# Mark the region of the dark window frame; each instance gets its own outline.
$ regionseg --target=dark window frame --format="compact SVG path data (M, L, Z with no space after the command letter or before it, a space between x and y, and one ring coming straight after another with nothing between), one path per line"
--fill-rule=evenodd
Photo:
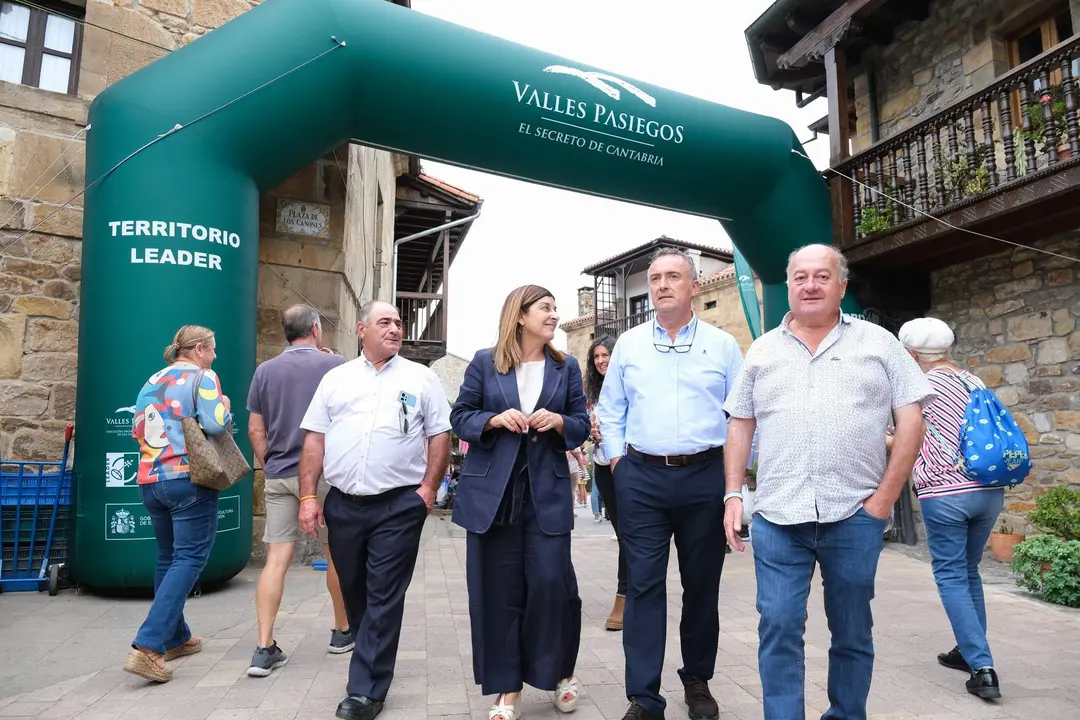
M647 293L637 295L633 296L628 299L628 314L632 316L643 313L648 312L649 308L649 294Z
M40 89L42 59L45 54L70 60L68 84L66 95L77 95L83 36L83 27L78 7L53 0L36 0L35 4L49 9L44 10L13 0L7 0L13 5L18 5L27 9L30 14L28 22L26 42L6 37L0 37L0 43L24 49L23 75L20 84ZM56 15L73 20L75 24L71 52L67 53L44 47L48 15Z

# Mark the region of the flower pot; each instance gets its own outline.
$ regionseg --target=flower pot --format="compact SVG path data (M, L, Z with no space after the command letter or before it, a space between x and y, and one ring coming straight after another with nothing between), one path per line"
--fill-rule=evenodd
M1057 148L1058 160L1063 161L1071 158L1071 149L1069 145L1065 144Z
M1013 561L1013 547L1026 539L1026 535L1017 533L1003 533L994 531L990 535L990 547L993 557L1000 562L1007 563Z

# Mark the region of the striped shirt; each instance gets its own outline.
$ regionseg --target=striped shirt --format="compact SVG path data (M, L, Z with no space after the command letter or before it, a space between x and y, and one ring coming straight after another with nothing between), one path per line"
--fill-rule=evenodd
M934 401L923 407L923 415L928 428L912 471L915 492L920 499L946 496L987 489L991 489L969 478L957 468L961 430L970 394L956 370L946 367L936 367L925 374L937 397ZM969 377L969 381L978 382L975 378Z

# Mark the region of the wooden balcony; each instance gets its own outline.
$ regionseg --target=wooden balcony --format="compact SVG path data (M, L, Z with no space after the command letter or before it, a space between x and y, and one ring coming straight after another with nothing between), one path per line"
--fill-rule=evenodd
M870 271L908 267L928 270L1003 249L1001 242L957 231L957 227L1021 243L1080 226L1080 120L1078 116L1080 93L1076 76L1080 54L1080 37L1072 38L915 126L835 165L836 171L859 182L842 179L839 194L834 193L834 220L838 241L853 266Z
M443 294L429 293L397 292L396 304L402 323L403 334L401 354L409 359L426 364L443 357L446 353L447 325L446 301Z
M612 338L616 338L624 332L633 327L653 321L656 316L656 309L651 309L646 311L628 315L620 318L614 317L604 318L602 313L597 320L595 333L596 337L602 337L606 335Z

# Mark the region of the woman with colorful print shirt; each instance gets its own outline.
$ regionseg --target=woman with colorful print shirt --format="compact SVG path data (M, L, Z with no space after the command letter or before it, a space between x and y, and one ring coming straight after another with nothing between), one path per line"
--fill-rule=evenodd
M206 433L213 435L225 433L232 423L229 398L222 393L218 377L210 368L216 356L214 333L207 328L189 325L181 328L163 354L168 366L151 376L138 395L133 426L133 436L140 446L138 480L143 502L151 518L158 545L153 604L132 645L123 667L126 671L156 682L167 682L173 675L166 661L200 652L203 640L192 635L183 617L184 604L208 559L214 540L218 518L218 492L191 483L182 424L183 417L196 417ZM198 379L197 401L192 385Z

